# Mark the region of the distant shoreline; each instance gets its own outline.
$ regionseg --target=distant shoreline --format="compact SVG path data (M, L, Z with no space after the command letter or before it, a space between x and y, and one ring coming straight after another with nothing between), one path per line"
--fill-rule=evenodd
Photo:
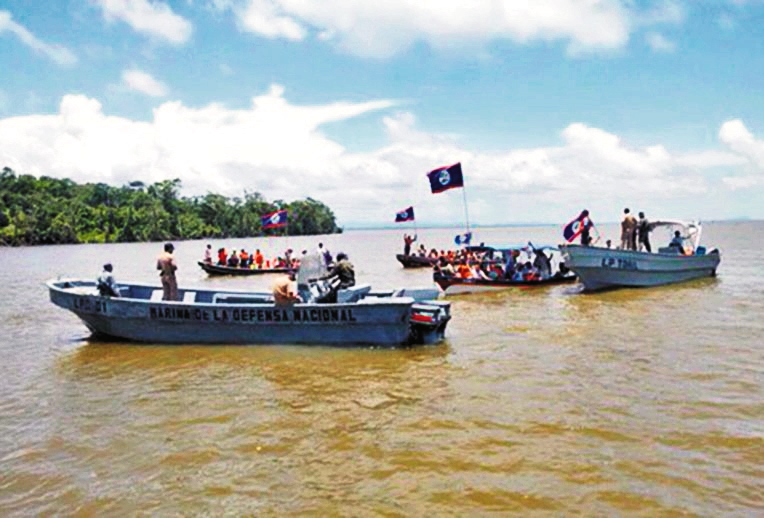
M394 230L399 229L409 231L413 228L411 224L393 223L392 224L376 225L357 225L345 224L343 227L345 231L366 230ZM539 227L562 227L566 223L511 223L509 224L471 224L470 228L516 228ZM701 220L702 224L719 223L745 223L764 222L764 219L742 218ZM464 228L459 224L443 225L427 225L417 224L417 230L430 230ZM596 222L600 225L618 225L621 221L606 221L604 222Z

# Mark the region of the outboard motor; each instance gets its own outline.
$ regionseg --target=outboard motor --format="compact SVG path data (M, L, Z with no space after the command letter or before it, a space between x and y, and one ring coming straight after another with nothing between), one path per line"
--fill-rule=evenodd
M320 254L314 253L309 253L301 256L300 262L300 266L297 273L297 281L298 293L305 303L313 303L319 301L326 291L325 287L326 281L318 281L312 280L325 275L327 271L324 259Z

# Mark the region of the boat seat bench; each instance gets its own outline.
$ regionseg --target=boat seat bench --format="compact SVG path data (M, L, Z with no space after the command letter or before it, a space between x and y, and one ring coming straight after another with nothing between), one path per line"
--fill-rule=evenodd
M273 303L273 297L264 295L249 295L243 294L221 293L216 293L212 298L212 304L252 304Z
M197 292L188 290L183 292L182 302L187 303L192 303L196 302L196 298ZM163 300L163 289L156 289L151 292L150 301L153 302L159 302Z

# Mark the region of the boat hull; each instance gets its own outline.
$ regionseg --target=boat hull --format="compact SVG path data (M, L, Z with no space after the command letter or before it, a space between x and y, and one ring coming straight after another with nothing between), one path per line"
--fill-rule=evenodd
M269 295L238 292L184 291L180 296L190 299L189 295L206 302L174 302L155 300L161 289L140 285L129 285L127 296L116 298L103 297L97 294L93 283L81 281L58 281L48 283L51 302L78 316L93 333L130 341L160 344L287 344L356 346L361 345L394 346L416 343L435 343L443 339L450 314L448 303L437 301L418 303L411 297L374 297L357 302L334 304L301 304L278 306L266 300Z
M250 268L244 268L224 266L198 261L198 265L209 275L222 275L245 276L268 274L285 273L291 271L289 268L270 268L266 269Z
M530 288L547 286L574 282L577 278L572 275L561 277L555 277L543 280L531 281L494 280L478 279L466 279L455 277L434 274L433 279L436 284L448 295L488 292L517 288Z
M396 259L401 263L404 268L429 268L433 266L437 260L431 258L414 255L397 254Z
M721 260L720 254L716 251L701 255L686 256L677 254L640 252L573 245L563 245L561 248L566 266L576 273L587 291L592 291L624 287L650 287L678 283L700 278L714 276Z

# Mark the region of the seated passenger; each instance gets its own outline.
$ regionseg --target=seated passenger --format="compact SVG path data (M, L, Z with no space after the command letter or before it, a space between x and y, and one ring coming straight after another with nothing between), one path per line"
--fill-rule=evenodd
M225 248L220 248L218 251L218 260L217 264L221 266L226 266L227 262L227 254Z
M463 278L467 279L472 277L471 268L467 265L466 261L462 260L458 265L456 269L457 276Z
M554 275L555 278L560 278L564 277L568 274L570 273L570 269L568 268L564 262L560 262L558 268L558 270Z
M538 280L538 271L529 261L525 263L523 270L523 280Z
M684 241L679 230L674 232L674 236L670 242L668 246L669 248L676 249L679 254L684 254Z
M282 276L274 282L272 290L274 301L276 305L287 305L302 301L301 297L297 294L296 278L296 274L293 270Z
M228 259L227 264L230 267L238 267L239 263L239 258L236 250L233 250L231 254Z
M434 271L434 272L439 273L445 275L449 275L445 272L445 268L448 264L447 261L445 257L440 257L435 263L433 267Z
M245 249L242 249L239 254L240 263L240 267L244 268L248 268L250 259L249 255L246 251Z
M551 277L551 261L549 257L544 254L543 250L535 249L534 252L535 254L535 258L533 262L533 267L538 271L540 278L545 279Z

